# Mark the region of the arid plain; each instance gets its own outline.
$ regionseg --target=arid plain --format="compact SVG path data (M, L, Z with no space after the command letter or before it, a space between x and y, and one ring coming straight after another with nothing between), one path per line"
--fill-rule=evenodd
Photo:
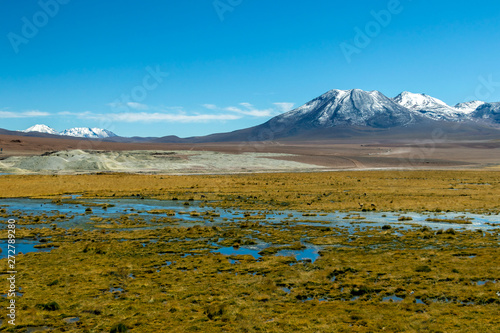
M380 139L362 138L296 142L292 141L282 141L184 144L176 143L123 143L91 140L42 138L25 136L0 135L0 145L3 149L0 162L12 156L37 156L62 151L80 150L98 153L129 151L171 152L182 151L200 152L197 154L191 153L187 155L180 154L184 160L189 160L191 156L198 156L204 152L217 152L225 154L279 154L283 156L268 156L264 157L293 162L303 163L303 169L316 170L345 170L393 168L400 169L496 169L500 164L500 139L480 138L476 140L419 139L407 140L399 138L381 137ZM217 163L208 163L200 172L205 173L226 173L231 171L226 167L221 171ZM261 171L276 171L270 166L259 169L248 168L246 172ZM241 168L244 163L232 163L236 172L245 172ZM185 173L193 173L197 171L186 169ZM276 169L280 171L286 171L286 167ZM291 170L300 169L292 165ZM164 173L171 173L167 168ZM104 169L100 171L115 171Z

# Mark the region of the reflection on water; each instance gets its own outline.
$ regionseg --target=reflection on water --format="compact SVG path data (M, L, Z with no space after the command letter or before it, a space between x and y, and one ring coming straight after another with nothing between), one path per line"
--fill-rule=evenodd
M220 253L224 255L230 256L241 255L250 255L257 259L261 258L261 255L259 254L260 250L258 249L253 249L241 247L237 248L237 249L233 247L224 247L222 248L216 249L211 251L211 252L216 253Z
M79 322L80 320L80 318L78 317L67 317L69 318L64 318L63 321L69 324Z
M281 256L294 256L298 262L303 260L310 261L314 263L319 256L318 251L316 248L307 248L303 250L283 250L279 251L276 255Z
M404 213L404 217L411 217L412 221L399 221L401 214L394 212L342 212L305 215L301 212L291 211L264 212L258 211L251 212L243 210L205 207L199 202L191 201L187 207L182 201L177 201L131 198L105 199L82 199L75 196L71 199L63 200L59 203L44 199L29 199L25 198L5 199L0 200L0 204L6 208L9 214L16 210L23 215L39 215L44 213L50 216L57 215L61 213L69 215L64 221L55 221L58 227L67 228L79 227L85 229L95 229L95 223L89 223L89 217L108 218L117 218L125 214L136 214L131 217L140 217L149 223L148 227L158 226L158 223L151 223L152 219L167 216L163 213L158 214L150 213L156 210L173 212L171 218L180 220L178 225L184 226L196 224L221 224L230 221L238 223L248 217L262 216L257 221L271 224L290 223L318 226L332 226L353 228L378 227L385 225L397 226L402 229L411 229L414 225L427 226L434 229L457 228L468 230L480 229L489 230L500 226L500 217L496 215L483 215L457 212L459 213ZM425 221L430 218L444 220L463 219L470 219L472 224L457 224ZM105 210L101 207L91 205L102 205L110 204ZM41 224L33 224L28 227L37 227ZM92 213L85 212L90 206ZM49 223L43 225L48 227Z
M21 253L25 254L32 252L50 252L52 248L35 248L35 246L40 244L40 242L35 240L16 240L15 246L15 253L8 252L8 244L6 240L2 240L0 244L1 251L0 255L0 259L7 258L9 254L18 256L17 255Z
M405 299L395 296L397 295L390 295L392 296L383 297L382 300L384 302L390 302L388 301L397 302L401 302Z
M65 218L48 221L40 219L41 223L26 225L18 223L16 228L30 228L51 227L55 225L59 228L81 228L85 230L101 229L101 225L106 223L111 226L127 213L132 221L132 227L118 224L113 230L155 229L166 226L225 225L232 223L242 223L248 218L258 223L273 226L281 224L292 225L302 225L344 228L350 233L381 227L394 235L402 235L399 231L425 226L434 230L453 228L463 230L491 230L500 226L500 219L498 215L482 215L466 213L404 213L404 217L411 217L412 221L399 221L401 214L394 212L354 212L316 213L306 214L294 211L252 211L206 207L204 203L192 201L187 205L181 201L167 201L151 199L129 198L105 199L82 199L73 194L70 199L63 199L58 202L46 199L37 199L17 198L0 200L0 206L7 210L3 223L9 218L18 219L18 216L39 216L45 213L48 217L66 213ZM307 245L307 249L295 250L284 249L278 252L277 256L293 256L298 261L315 261L319 257L318 248ZM229 255L250 255L257 259L261 258L260 251L270 244L261 245L236 248L224 247L211 251ZM15 253L48 252L52 249L38 249L34 247L40 242L33 240L17 240ZM429 219L469 219L473 224L459 224L425 221ZM2 250L0 258L7 258L7 242L2 240L0 246ZM143 220L144 224L133 224L135 218ZM148 244L147 240L140 244L145 248ZM2 223L0 229L5 229L8 224Z
M484 285L489 282L491 283L495 283L498 281L494 280L485 280L481 281L477 281L477 285L481 286Z
M291 289L286 287L281 287L282 290L288 294L292 293L291 292Z

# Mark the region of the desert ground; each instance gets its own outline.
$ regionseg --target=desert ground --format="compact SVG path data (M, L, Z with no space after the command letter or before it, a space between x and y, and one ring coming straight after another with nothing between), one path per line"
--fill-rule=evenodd
M1 135L0 146L3 150L0 156L0 173L44 173L43 166L50 173L69 173L73 170L80 173L105 171L118 172L137 172L174 174L185 173L192 174L199 173L266 172L346 170L399 169L497 169L500 164L500 140L449 141L382 139L378 141L364 141L360 139L297 142L291 141L219 143L203 144L139 143L122 143L90 140L41 138ZM71 156L62 156L62 151L72 151ZM77 161L87 161L86 165Z

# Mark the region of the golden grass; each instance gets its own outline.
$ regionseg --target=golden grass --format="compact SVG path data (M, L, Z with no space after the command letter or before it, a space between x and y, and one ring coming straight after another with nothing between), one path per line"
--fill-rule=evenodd
M496 282L478 285L477 281L496 280L500 274L500 267L491 264L500 255L496 233L465 232L435 234L428 229L403 231L401 237L377 227L362 233L353 242L345 229L302 226L279 226L251 223L244 228L230 224L220 227L163 228L154 230L104 232L73 230L64 233L62 229L30 230L31 235L44 235L61 246L48 253L18 255L18 276L24 295L18 299L18 327L46 325L60 331L101 332L121 323L134 332L168 331L237 332L329 332L333 331L358 332L388 331L397 332L445 331L450 332L493 332L500 323L497 313L500 300L495 294L500 288ZM256 231L268 235L267 241L278 240L285 236L291 248L302 248L295 240L308 236L312 243L320 243L326 238L333 239L314 263L298 262L292 257L275 256L275 251L264 253L260 262L249 256L227 256L209 252L218 247L208 244L223 236L226 243L235 243ZM67 324L62 320L69 317L80 317L79 323ZM386 296L402 297L402 302L382 301ZM42 307L55 301L60 308L52 311ZM5 307L7 299L0 299L0 305ZM232 265L227 258L239 261ZM149 239L160 240L153 244Z
M233 175L173 176L114 174L59 176L0 176L1 197L55 197L71 194L82 194L86 197L108 197L139 196L163 199L196 200L216 200L218 206L229 207L241 207L251 209L291 209L328 211L343 210L379 210L394 211L403 210L500 212L500 203L497 199L500 195L500 171L358 171L352 172L298 173Z
M342 222L351 224L353 231L336 225L310 226L291 221L266 223L266 215L273 211L288 209L304 210L309 217L336 210L472 211L493 214L499 213L500 172L462 171L379 171L296 174L268 174L217 176L97 175L65 176L0 176L3 197L49 197L57 200L68 194L81 194L87 197L120 197L129 196L184 200L206 200L205 205L250 209L244 218L235 218L219 225L179 227L180 218L168 210L151 211L158 229L126 230L145 226L145 221L133 214L124 214L115 219L103 219L94 214L91 206L86 215L96 230L63 229L56 226L67 215L41 216L25 216L22 211L13 213L21 224L35 224L42 220L53 222L50 228L18 229L17 239L44 239L43 247L54 247L50 253L31 253L17 256L18 285L25 294L17 299L18 325L13 331L23 331L28 327L47 326L58 332L110 332L115 325L123 324L132 332L458 332L494 332L500 325L498 314L500 283L493 283L500 275L500 267L494 264L499 256L498 229L488 232L446 230L435 232L428 228L414 228L406 231L399 227L376 226L361 229L356 213ZM267 242L271 247L261 252L261 261L246 255L225 256L213 251L220 247L249 245L257 242ZM302 250L304 241L321 247L320 256L315 262L297 262L294 257L275 256L281 249ZM213 212L197 215L200 220L210 221ZM403 298L401 302L383 301L389 295ZM77 323L66 323L64 318L80 317ZM5 273L7 261L0 260L0 270ZM3 220L13 214L8 211L0 211ZM0 306L5 308L9 299L1 297ZM0 293L6 293L7 282L0 285ZM5 320L1 330L8 330Z

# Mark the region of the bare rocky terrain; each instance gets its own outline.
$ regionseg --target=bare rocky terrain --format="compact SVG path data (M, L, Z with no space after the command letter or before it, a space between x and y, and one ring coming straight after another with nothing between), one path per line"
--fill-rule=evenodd
M472 140L461 140L457 138L429 140L425 139L405 139L401 137L358 138L324 140L204 143L123 143L81 139L59 138L46 138L22 136L0 135L0 146L2 150L0 157L0 173L77 173L108 171L115 172L189 174L202 173L273 172L298 171L396 169L465 169L496 168L500 165L500 140L496 139L476 137Z
M146 150L124 151L93 151L72 150L47 153L33 156L12 156L0 162L0 172L4 173L25 174L37 174L54 173L61 174L107 172L143 173L180 174L200 174L256 172L314 171L323 167L291 160L294 155L270 153L251 153L231 154L218 152L198 151L152 151Z

